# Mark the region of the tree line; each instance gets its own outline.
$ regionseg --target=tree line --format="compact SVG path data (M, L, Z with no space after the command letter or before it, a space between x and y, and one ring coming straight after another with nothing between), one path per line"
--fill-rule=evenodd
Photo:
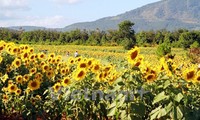
M168 31L165 29L159 30L141 31L136 33L133 29L134 24L130 21L126 20L118 24L118 29L116 30L112 30L102 31L97 28L96 30L82 30L78 29L70 31L64 32L52 30L43 30L25 31L21 30L23 29L16 30L12 30L4 28L0 28L0 40L12 41L17 43L40 44L52 44L61 45L66 44L85 45L89 45L110 46L115 46L122 45L126 47L124 48L129 48L129 47L134 45L143 46L155 46L160 44L165 43L171 46L172 47L181 47L185 48L196 47L200 47L200 30L194 30L180 29L172 31Z

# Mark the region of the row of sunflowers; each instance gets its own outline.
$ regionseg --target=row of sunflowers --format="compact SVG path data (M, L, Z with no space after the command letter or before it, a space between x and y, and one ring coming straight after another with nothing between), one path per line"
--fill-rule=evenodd
M27 45L18 45L10 42L0 41L0 105L1 109L0 114L0 118L5 119L44 119L42 120L51 119L95 119L99 120L106 119L135 119L139 120L150 119L152 120L157 119L163 120L170 119L200 119L200 69L195 65L191 65L188 67L187 63L178 64L171 59L161 58L159 63L155 65L150 64L148 61L144 61L144 57L140 53L140 48L135 47L126 53L127 61L119 61L117 65L112 63L104 64L99 60L93 58L75 57L77 58L71 57L63 60L61 55L57 55L53 53L46 54L41 52L39 53L34 52L33 48Z

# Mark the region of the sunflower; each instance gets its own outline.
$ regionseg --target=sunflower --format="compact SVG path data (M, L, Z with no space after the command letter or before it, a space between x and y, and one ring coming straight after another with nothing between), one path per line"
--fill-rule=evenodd
M20 95L22 91L21 89L17 89L15 92L16 95Z
M35 59L35 54L31 54L29 57L30 62L31 61L34 61Z
M8 80L8 84L13 84L13 80Z
M70 77L64 77L64 79L63 79L61 84L63 84L61 85L65 87L68 86L70 83L71 85L71 82Z
M81 79L85 78L86 74L86 71L83 69L81 69L77 71L74 73L74 79L77 80L83 80Z
M29 48L28 50L30 53L34 53L34 49L33 48Z
M42 99L40 95L36 95L35 98L37 100L41 100Z
M21 75L17 75L19 76L16 76L16 82L20 84L22 84L23 80L23 77Z
M156 75L151 73L152 74L147 74L145 77L145 78L147 81L148 82L152 82L156 79Z
M45 63L43 60L40 64L40 68L41 67L46 64Z
M8 102L9 97L8 96L7 94L3 94L3 98L2 99L4 103Z
M38 53L38 57L40 60L44 60L45 59L45 55L42 51L42 53Z
M27 52L25 52L21 54L22 61L23 60L25 60L29 58L29 53Z
M35 78L36 80L40 80L40 82L43 76L42 74L38 72L38 73L35 74Z
M15 46L12 50L13 55L14 54L17 54L18 52L18 48L16 47Z
M134 47L134 48L128 51L127 56L128 62L132 64L137 57L138 57L140 50L138 47Z
M29 74L25 74L23 77L23 82L27 82L29 79Z
M191 70L188 69L184 71L183 74L184 79L189 82L193 82L195 79L195 73L196 73L194 69L189 69Z
M16 85L14 84L9 84L8 87L8 91L11 93L13 93L18 89Z
M92 68L92 72L96 73L97 72L101 69L101 67L99 63L94 63L94 64Z
M47 75L48 79L50 79L54 76L54 72L51 70L50 70L46 72L46 77Z
M16 68L20 67L21 65L21 60L22 59L16 58L15 59L12 63L12 65Z
M71 57L69 57L68 62L70 64L74 64L75 63L75 59Z
M60 71L61 75L65 75L66 73L66 69L65 68L61 68Z
M104 73L101 72L97 74L96 77L97 81L99 82L103 82L104 80Z
M37 68L33 67L35 68L31 68L29 71L29 73L33 75L34 74L37 72Z
M117 78L117 74L113 74L112 77L111 75L108 81L109 84L111 85L115 82Z
M35 98L31 97L30 100L30 102L33 104L31 105L35 105L36 101Z
M197 75L195 79L196 82L200 83L200 75Z
M55 64L56 64L56 59L54 58L53 57L50 63Z
M2 43L0 46L0 54L1 52L2 50L3 52L4 46Z
M54 58L55 57L55 53L50 53L48 56L48 58Z
M49 70L49 66L46 64L45 63L42 67L42 71L45 72Z
M87 69L87 63L84 61L80 61L78 64L77 69Z
M62 56L58 55L57 57L56 55L55 61L56 59L56 63L58 63L62 60Z
M55 83L57 84L54 84L53 88L54 92L58 92L60 90L61 86L61 84L59 83Z
M28 89L33 90L31 91L36 90L40 88L40 84L41 84L39 80L33 80L29 81L28 85Z
M24 49L27 50L29 49L29 46L28 45L24 45Z
M94 62L94 58L90 58L88 59L87 60L87 64L88 68L92 68Z

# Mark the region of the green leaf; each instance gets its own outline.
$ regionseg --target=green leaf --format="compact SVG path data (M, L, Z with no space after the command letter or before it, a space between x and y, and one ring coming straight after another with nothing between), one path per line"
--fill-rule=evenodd
M108 116L114 116L117 108L115 107L113 107L109 112L107 115Z
M157 118L160 118L166 115L167 114L165 109L163 108L164 109L160 109L158 113Z
M172 110L173 106L173 103L171 102L168 104L169 105L165 107L166 113L168 113Z
M170 97L164 94L166 93L164 91L160 93L156 96L155 97L153 103L154 104L161 101L161 100L168 99Z
M168 81L165 81L163 89L164 88L165 89L171 84L169 80L167 80Z
M123 86L125 85L123 81L119 82L118 81L118 85Z
M150 115L152 115L161 109L162 105L158 107L151 111Z
M179 102L183 99L184 95L183 97L182 93L178 93L180 94L176 95L174 100L178 102Z
M176 107L177 111L177 117L178 119L182 119L183 115L183 114L179 106Z
M123 96L118 103L119 103L118 106L119 107L120 107L124 104L125 100L125 97L127 96Z
M151 110L150 117L151 119L149 120L154 120L156 117L157 119L157 117L162 106L159 106L159 107L155 109L152 111Z
M124 110L120 111L121 115L120 113L120 118L123 119L127 119L127 117L126 110Z
M131 106L131 112L140 116L141 117L143 117L145 114L145 105L142 103L132 103Z
M115 101L107 108L110 109L116 106L116 101Z

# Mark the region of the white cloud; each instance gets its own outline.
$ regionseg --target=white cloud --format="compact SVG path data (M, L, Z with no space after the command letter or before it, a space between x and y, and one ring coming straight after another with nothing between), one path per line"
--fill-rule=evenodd
M43 18L39 17L34 17L30 16L26 18L26 20L23 24L25 25L38 26L50 27L51 28L55 27L59 27L61 23L63 23L65 20L66 19L62 16L56 15L58 16L46 17L41 17Z
M20 11L25 11L29 10L28 4L28 0L0 0L0 20L4 20L7 19L5 20L11 19L15 19L21 16L19 12L19 15L16 13Z
M0 10L4 10L19 9L26 9L28 4L28 0L0 0Z
M47 17L31 16L25 17L24 19L12 20L6 20L8 21L3 20L1 21L0 19L0 26L6 27L11 26L38 26L50 28L62 28L72 23L72 20L66 18L62 16L57 15L55 16L51 16L53 17L47 16Z

